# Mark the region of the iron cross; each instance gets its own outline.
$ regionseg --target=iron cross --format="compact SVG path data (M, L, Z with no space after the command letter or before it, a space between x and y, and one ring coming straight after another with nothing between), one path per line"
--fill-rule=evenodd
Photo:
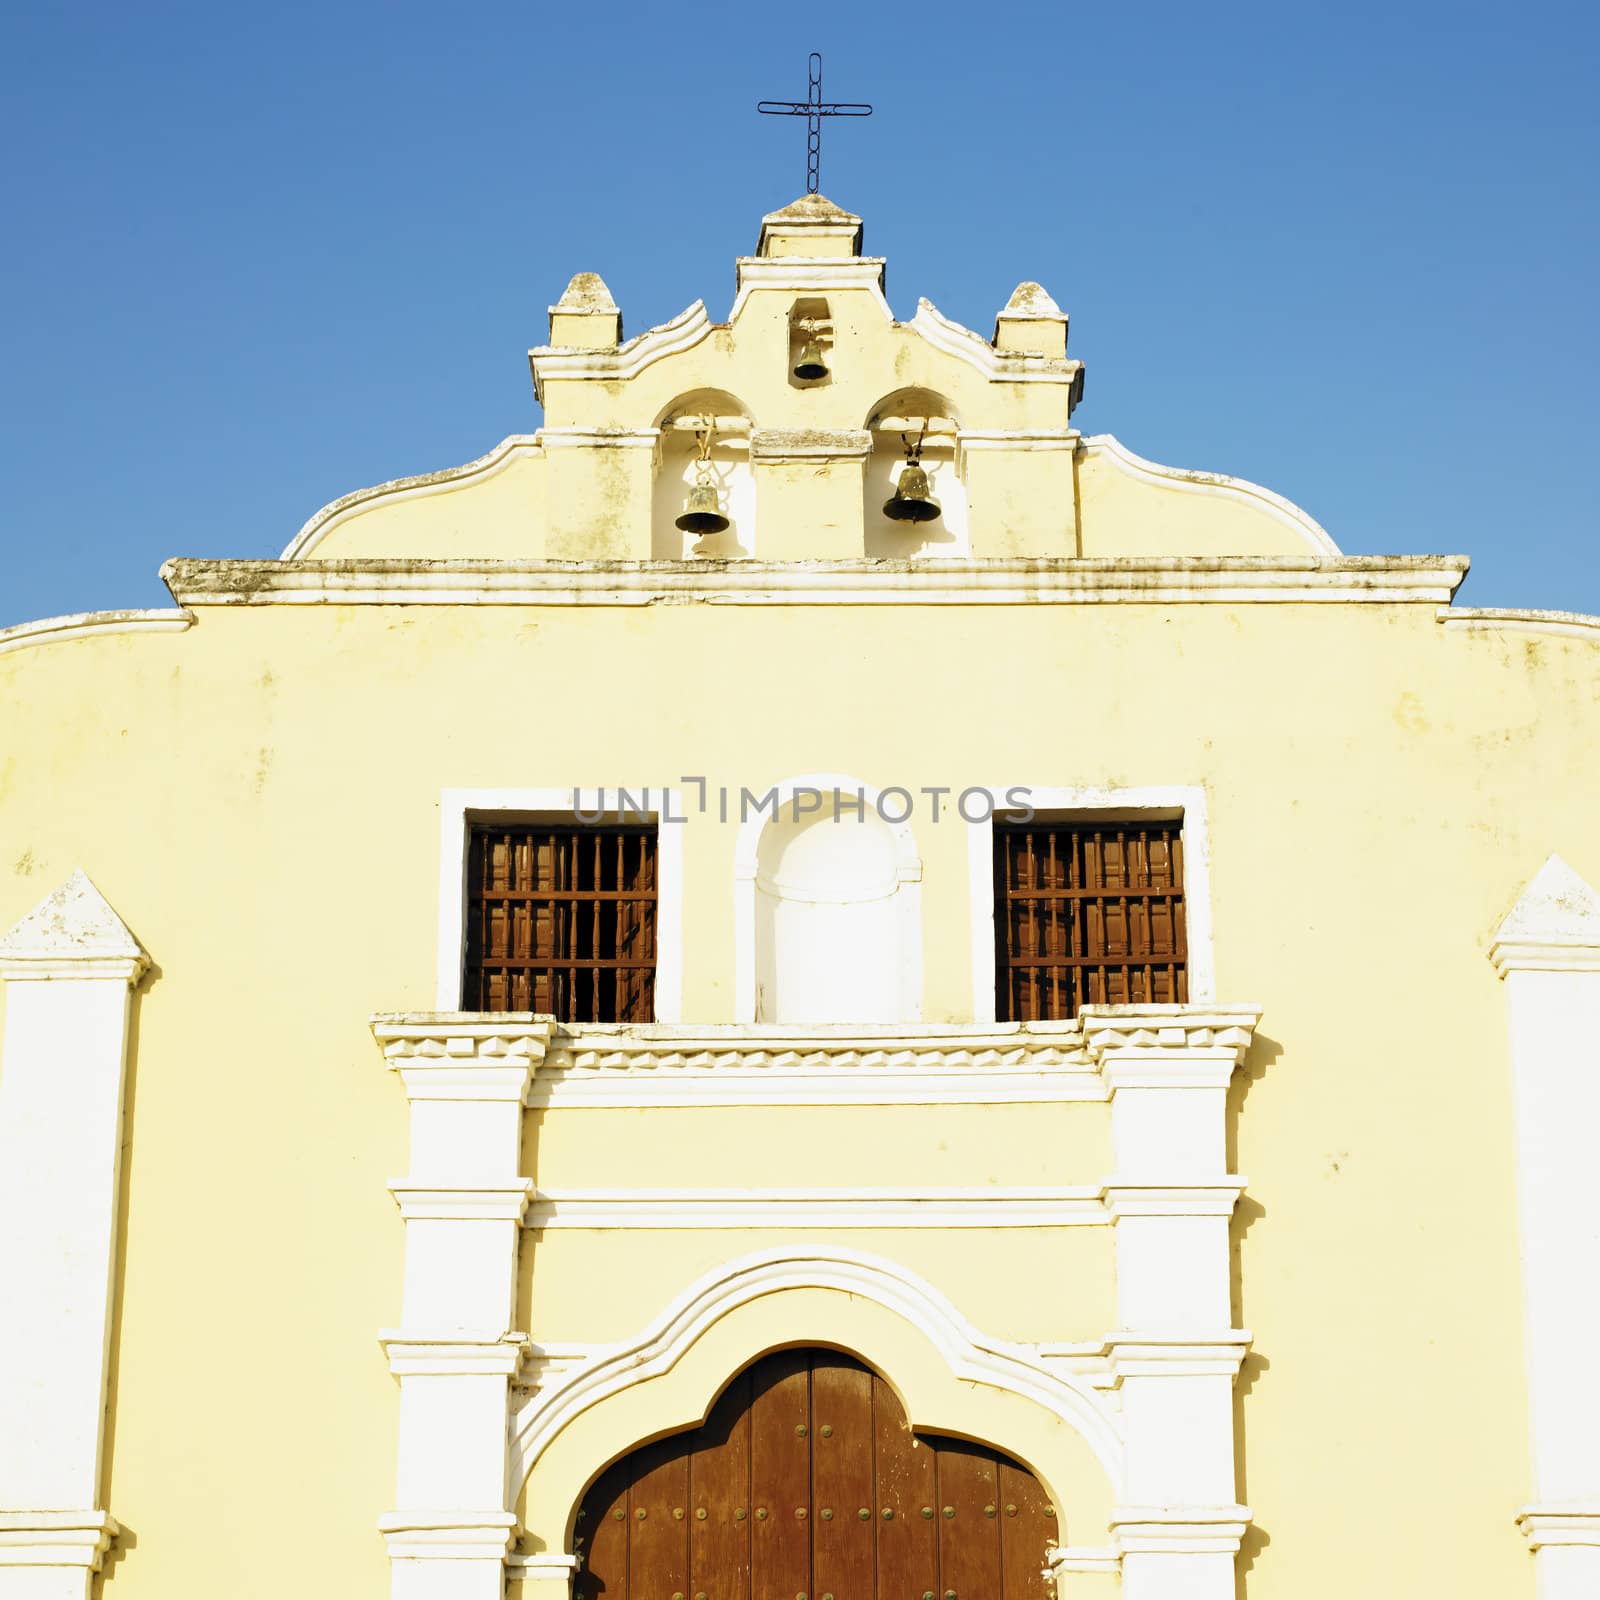
M808 167L807 193L814 194L819 192L821 118L829 116L870 116L874 110L870 104L846 103L824 103L821 94L821 54L814 52L809 55L809 96L806 102L759 101L757 108L759 113L772 115L803 116L808 119L807 154Z

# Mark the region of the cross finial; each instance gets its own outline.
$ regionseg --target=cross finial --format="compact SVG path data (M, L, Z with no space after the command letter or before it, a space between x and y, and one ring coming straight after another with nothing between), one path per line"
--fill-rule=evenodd
M870 116L874 110L870 104L848 103L823 103L821 91L821 53L812 52L809 57L809 94L806 102L759 101L756 109L762 114L806 117L808 125L807 142L807 194L819 193L821 118L828 116Z

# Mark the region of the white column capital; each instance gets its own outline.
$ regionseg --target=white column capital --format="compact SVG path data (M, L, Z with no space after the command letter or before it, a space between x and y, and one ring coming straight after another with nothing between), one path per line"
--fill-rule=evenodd
M521 1224L534 1191L531 1179L509 1176L497 1182L448 1177L432 1178L396 1178L388 1185L405 1220L509 1221Z
M1143 1004L1120 1006L1089 1006L1079 1013L1086 1052L1112 1092L1124 1087L1175 1088L1225 1086L1249 1047L1262 1012L1258 1005Z
M371 1017L371 1029L390 1066L399 1073L411 1101L427 1100L525 1102L535 1074L545 1058L555 1026L555 1018L532 1013L383 1013Z
M412 1509L382 1514L377 1522L391 1558L419 1560L493 1560L498 1564L510 1550L516 1536L517 1519L512 1513L497 1508L478 1511L447 1509L436 1510Z
M1110 1522L1116 1549L1124 1555L1131 1553L1190 1554L1236 1553L1252 1518L1249 1507L1233 1504L1218 1506L1120 1506L1114 1509Z
M1171 1183L1145 1182L1114 1176L1103 1181L1099 1193L1114 1223L1126 1217L1230 1217L1248 1181L1239 1175L1223 1175L1214 1179Z
M450 1329L435 1333L412 1330L384 1330L379 1337L394 1377L498 1375L510 1379L516 1376L533 1347L527 1335L519 1332L497 1333Z
M1241 1329L1156 1331L1118 1330L1106 1336L1102 1346L1115 1387L1129 1377L1236 1377L1253 1339L1250 1331Z

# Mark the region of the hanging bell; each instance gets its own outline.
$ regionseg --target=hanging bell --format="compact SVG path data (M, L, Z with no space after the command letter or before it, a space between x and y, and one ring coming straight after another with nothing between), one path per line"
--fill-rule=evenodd
M675 520L675 526L682 531L699 536L721 533L729 528L731 522L722 512L716 485L707 479L692 485L683 511Z
M883 512L888 519L901 522L919 523L933 521L941 516L941 507L932 495L928 475L918 460L909 460L902 470L893 495L884 505Z
M814 381L828 376L829 370L826 364L822 346L813 333L807 335L793 370L794 378L804 381Z

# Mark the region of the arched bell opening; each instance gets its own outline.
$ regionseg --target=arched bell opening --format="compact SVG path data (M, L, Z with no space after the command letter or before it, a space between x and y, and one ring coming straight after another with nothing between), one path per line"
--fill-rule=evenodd
M868 557L906 559L962 556L970 553L966 488L960 473L957 417L949 402L933 390L909 387L886 397L874 407L865 424L873 442L864 478L864 552ZM907 466L918 466L926 475L926 487L905 478Z
M575 1600L748 1600L762 1595L832 1596L834 1600L903 1600L931 1594L966 1600L1050 1600L1046 1552L1064 1541L1050 1497L1028 1466L988 1444L913 1430L898 1394L882 1375L844 1350L808 1345L769 1353L738 1373L720 1393L700 1427L650 1442L615 1461L596 1478L583 1496L574 1530Z
M665 409L657 425L661 433L655 461L652 498L652 555L654 559L740 558L755 554L755 488L748 450L753 421L743 404L725 391L705 389L679 396ZM707 513L727 519L726 528L707 528Z

